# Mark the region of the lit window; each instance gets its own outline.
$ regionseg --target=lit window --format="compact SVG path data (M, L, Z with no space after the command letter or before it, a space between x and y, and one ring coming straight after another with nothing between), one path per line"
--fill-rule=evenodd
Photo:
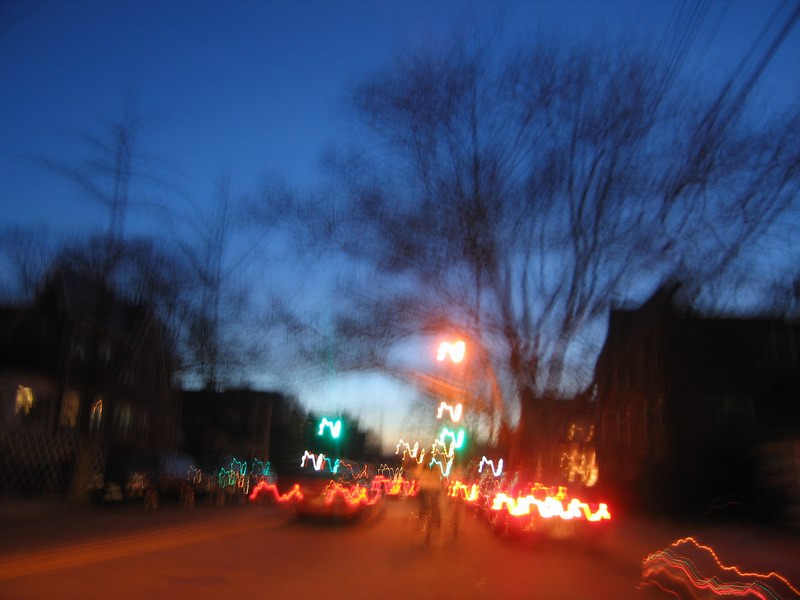
M16 393L15 410L15 414L20 414L29 415L33 406L34 400L32 389L25 386L19 385Z
M77 427L80 404L79 397L76 391L72 390L68 390L64 395L63 399L59 423L62 428L69 428L73 429Z
M103 402L101 398L98 398L92 406L90 414L90 430L99 430L101 426L102 422L103 410Z

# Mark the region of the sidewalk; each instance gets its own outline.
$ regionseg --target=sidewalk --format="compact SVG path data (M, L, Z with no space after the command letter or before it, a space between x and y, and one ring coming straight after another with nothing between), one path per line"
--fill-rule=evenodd
M29 498L13 497L0 497L0 522L23 520L52 516L86 509L70 504L66 498L60 496L46 497L37 496Z

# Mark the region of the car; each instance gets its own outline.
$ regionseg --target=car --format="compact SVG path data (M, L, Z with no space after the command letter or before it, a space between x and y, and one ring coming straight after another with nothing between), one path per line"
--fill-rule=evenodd
M597 544L605 532L611 516L606 503L586 502L570 494L565 486L545 486L538 483L528 487L527 492L519 490L496 491L493 495L486 516L490 525L495 532L505 537L520 538L535 540L571 540L592 546Z
M340 460L333 465L309 465L297 475L297 482L302 495L294 504L297 516L302 519L323 519L346 521L372 514L381 497L380 491L372 486L368 468L354 467L354 461Z

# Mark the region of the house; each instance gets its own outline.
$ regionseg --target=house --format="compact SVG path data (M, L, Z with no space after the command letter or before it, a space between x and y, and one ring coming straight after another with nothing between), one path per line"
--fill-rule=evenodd
M0 308L0 467L0 491L8 493L66 492L70 485L77 498L83 496L90 480L110 476L119 477L127 465L146 455L156 455L173 451L177 442L178 399L172 387L173 366L164 342L162 325L150 307L122 300L104 285L62 267L49 275L35 301L29 306Z
M791 449L786 458L763 460L768 448L795 448L800 438L800 324L770 318L704 317L676 304L677 285L667 285L659 290L637 309L611 309L606 340L596 365L593 392L595 401L597 430L596 444L601 482L632 504L711 512L734 506L748 510L767 509L767 505L758 506L763 498L800 499L800 465L793 462ZM768 482L767 471L779 469L782 490Z

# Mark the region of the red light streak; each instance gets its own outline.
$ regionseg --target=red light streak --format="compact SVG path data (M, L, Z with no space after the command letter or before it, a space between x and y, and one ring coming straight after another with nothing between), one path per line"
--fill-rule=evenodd
M286 503L294 501L303 501L303 495L300 489L299 484L295 483L293 487L285 494L280 494L276 485L272 483L262 480L252 490L249 496L249 501L255 501L262 493L271 493L276 501L280 503Z
M339 462L340 465L348 468L352 477L357 480L364 479L368 477L368 470L367 465L364 465L362 469L356 474L352 464L342 461Z
M356 507L362 504L369 505L373 505L380 499L377 495L371 498L368 493L368 489L364 486L358 485L348 487L339 482L332 482L328 484L324 493L324 502L328 505L332 504L337 498L341 498L352 507Z
M493 491L475 484L469 485L457 480L451 482L448 487L448 495L472 503L477 502L481 497L486 498L491 509L497 511L506 510L511 516L520 517L531 515L543 518L584 519L589 522L596 522L612 519L607 504L600 502L595 510L588 504L575 497L567 501L567 490L564 486L550 487L537 483L531 486L531 494L514 497L502 491Z
M506 509L511 516L525 516L533 513L534 506L542 518L552 518L559 517L565 520L576 518L584 518L588 521L594 522L611 518L607 505L603 503L599 503L597 511L592 511L591 506L574 497L565 507L563 500L551 495L541 500L532 495L520 496L513 498L501 492L494 496L491 508L497 511Z
M479 498L479 487L477 484L467 485L459 481L455 481L449 484L448 495L452 497L458 497L467 502L473 503Z
M769 579L767 578L774 577L780 580L788 586L796 595L800 596L800 591L789 583L784 577L773 571L767 574L762 574L754 572L748 572L740 570L738 566L727 566L722 563L715 552L711 547L700 544L696 539L690 536L673 542L672 546L676 547L682 543L689 543L693 544L700 549L710 553L717 565L724 570L733 572L742 577L755 577Z
M677 540L671 544L672 549L686 545L691 552L693 546L699 553L701 559L711 559L711 563L716 566L719 572L709 576L702 574L696 564L690 559L675 552L669 548L648 555L643 563L642 585L655 585L661 589L665 589L655 578L663 575L673 581L680 581L695 588L707 591L717 596L752 596L766 600L773 600L786 597L776 592L773 586L786 586L796 597L800 597L800 591L783 576L773 571L767 574L743 571L738 566L724 565L713 549L706 545L700 544L693 536ZM720 575L729 577L733 575L744 580L750 579L753 581L723 581Z
M412 496L416 495L419 486L418 482L412 480L408 480L401 477L388 478L383 476L377 476L373 478L371 488L376 493L382 493L388 496Z

